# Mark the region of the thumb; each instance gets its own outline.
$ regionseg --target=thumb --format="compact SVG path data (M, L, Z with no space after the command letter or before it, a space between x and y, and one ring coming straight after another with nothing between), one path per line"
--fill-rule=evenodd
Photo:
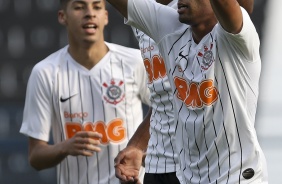
M117 156L116 156L114 160L114 164L115 166L121 163L121 162L124 157L124 152L122 151L120 151Z

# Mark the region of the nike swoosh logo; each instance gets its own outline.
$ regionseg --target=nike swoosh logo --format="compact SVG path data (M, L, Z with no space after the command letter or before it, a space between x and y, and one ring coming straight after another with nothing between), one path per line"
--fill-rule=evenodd
M184 56L183 53L183 52L182 50L179 54L179 56L187 61L188 61L186 57L189 55Z
M65 102L70 99L74 96L78 94L75 94L71 96L66 98L61 97L60 100L60 102Z

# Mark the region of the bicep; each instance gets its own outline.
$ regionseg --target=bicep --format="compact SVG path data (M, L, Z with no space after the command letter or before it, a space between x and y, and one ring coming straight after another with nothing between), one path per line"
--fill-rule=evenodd
M221 1L223 0L210 0L213 10L218 20L221 25L227 32L235 34L239 33L241 31L243 24L243 18L239 3L235 0Z

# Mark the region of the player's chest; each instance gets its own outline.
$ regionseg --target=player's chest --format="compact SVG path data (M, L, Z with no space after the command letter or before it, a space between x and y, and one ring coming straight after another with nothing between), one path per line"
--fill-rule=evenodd
M135 79L133 74L125 73L122 70L116 69L112 72L113 70L102 69L94 72L85 73L78 70L70 71L63 71L59 72L57 79L57 89L55 93L55 97L59 100L61 110L71 112L82 112L87 111L92 112L104 108L110 109L114 109L123 104L128 103L126 99L127 95L132 97L136 93L137 87Z
M182 77L186 79L191 81L200 82L205 79L212 78L214 73L214 69L216 64L216 58L217 54L216 43L212 38L212 37L205 38L198 44L195 43L192 38L176 42L170 50L170 54L168 56L169 63L171 70L171 74L174 76Z

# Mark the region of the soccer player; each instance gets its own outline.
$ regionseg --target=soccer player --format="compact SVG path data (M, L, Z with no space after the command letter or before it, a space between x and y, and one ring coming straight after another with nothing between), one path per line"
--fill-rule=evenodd
M52 54L36 65L33 69L28 83L25 104L23 121L20 132L29 137L29 160L31 165L38 170L57 166L57 182L61 184L119 184L119 180L115 177L114 166L114 158L120 150L124 148L143 118L142 111L142 102L149 104L149 91L147 87L146 73L141 55L139 50L125 47L110 43L104 42L104 28L108 23L108 16L105 1L89 0L61 0L61 9L58 14L58 21L67 28L69 45ZM51 128L54 143L49 143Z
M180 162L183 183L267 183L267 170L264 155L259 145L254 127L261 62L259 52L259 46L260 42L254 26L246 10L240 6L236 0L223 1L217 0L178 0L178 12L170 8L149 0L107 0L118 9L131 25L136 27L151 37L157 43L166 64L166 68L174 96L174 107L176 126L176 141ZM116 167L120 168L120 173L127 178L135 178L134 172L125 164L116 163Z
M120 152L115 161L117 163L123 163L123 158L127 157L128 160L130 152L136 152L131 159L138 160L135 158L139 155L142 156L142 152L146 150L144 184L148 183L159 184L177 184L179 182L176 176L176 171L179 170L178 159L175 147L175 126L173 110L173 95L166 72L165 64L161 55L160 54L157 44L149 37L141 31L133 27L132 28L134 33L139 43L139 47L141 51L148 78L148 84L151 94L151 103L152 111L150 121L144 121L138 129L138 131L130 141L125 149ZM166 0L162 1L157 0L156 2L159 2L175 9L177 5L177 1ZM123 181L128 181L119 172L119 167L116 167L116 175ZM141 136L139 132L145 133ZM141 162L140 165L136 165L135 167L140 167ZM142 138L140 142L140 137Z

